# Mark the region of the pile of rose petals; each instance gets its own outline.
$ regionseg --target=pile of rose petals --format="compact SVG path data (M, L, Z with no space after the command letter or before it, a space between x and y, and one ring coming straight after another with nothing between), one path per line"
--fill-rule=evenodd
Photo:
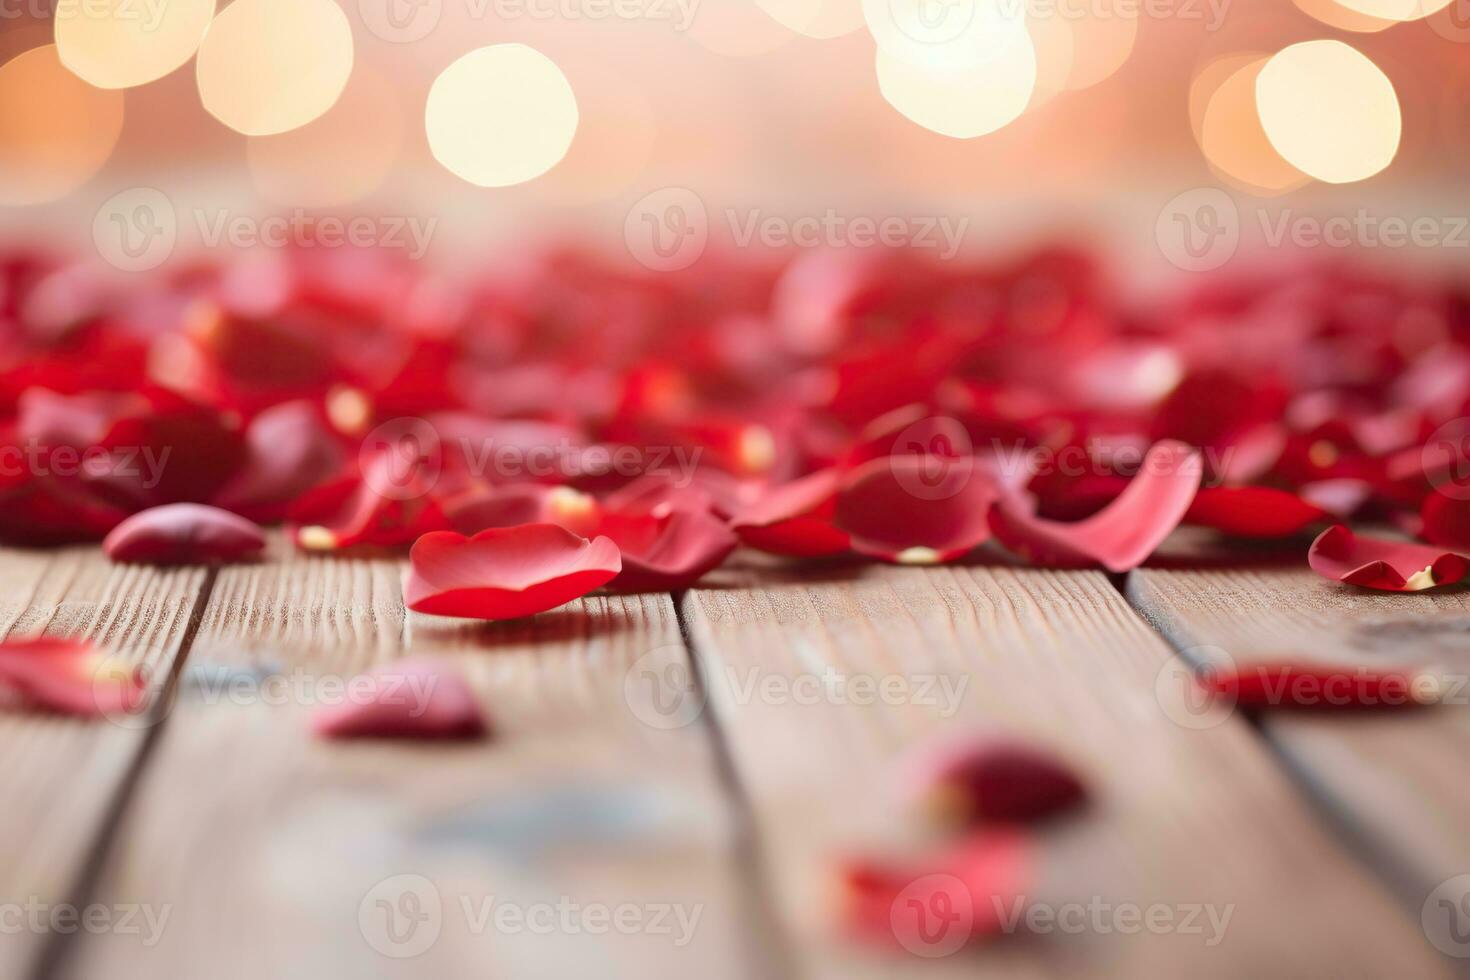
M1198 278L1181 291L1139 299L1117 287L1090 253L1055 246L1002 262L945 262L903 251L714 254L681 273L655 273L571 249L495 259L482 273L452 278L384 251L300 247L254 261L201 262L119 281L28 251L0 256L0 542L30 545L108 539L114 558L164 562L234 561L260 552L257 524L285 524L298 548L328 552L420 546L410 580L416 606L463 615L515 616L602 586L624 591L681 589L720 565L738 544L801 560L846 555L915 565L964 559L980 547L1027 563L1124 571L1140 564L1181 524L1212 529L1225 539L1291 539L1327 530L1311 549L1311 567L1332 580L1373 589L1416 590L1460 580L1470 547L1470 294L1459 281L1335 264ZM565 533L483 534L544 525ZM1345 529L1371 524L1391 529L1375 537Z

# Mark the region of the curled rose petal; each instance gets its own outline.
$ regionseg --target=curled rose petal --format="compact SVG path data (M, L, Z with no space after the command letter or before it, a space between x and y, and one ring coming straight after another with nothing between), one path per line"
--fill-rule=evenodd
M1033 563L1070 567L1101 566L1116 573L1128 570L1142 563L1181 522L1200 484L1202 469L1199 453L1180 443L1164 440L1148 450L1138 473L1119 497L1091 518L1070 524L1038 518L1017 495L1004 495L990 515L996 537L1012 552Z
M298 512L324 510L328 514L315 523L294 527L293 538L299 548L316 551L331 551L360 545L392 547L411 543L423 534L448 528L448 521L434 491L438 473L429 467L411 444L402 442L387 445L362 459L362 476L317 488L298 504Z
M1446 494L1437 488L1424 499L1421 509L1422 526L1420 535L1431 544L1460 549L1470 549L1470 500Z
M479 619L507 619L532 615L564 604L610 582L622 569L618 546L605 536L589 541L553 524L533 524L510 528L488 529L470 537L447 531L427 534L418 539L410 551L410 568L403 587L406 606L423 613Z
M226 510L204 505L180 503L160 506L136 513L122 522L104 538L103 550L113 561L164 564L202 564L216 562L237 562L258 556L265 546L265 534L258 525Z
M1207 527L1229 535L1248 538L1274 538L1295 535L1314 523L1329 519L1329 513L1287 491L1265 487L1204 487L1199 490L1183 519L1183 524Z
M27 704L56 712L84 717L113 717L138 710L146 701L145 682L141 669L131 666L121 666L101 653L87 640L43 638L8 640L0 644L0 685L14 692Z
M1323 532L1312 544L1308 554L1309 565L1318 574L1338 582L1384 591L1418 591L1459 581L1470 568L1470 559L1434 546L1359 536L1344 526L1337 525Z
M1087 790L1072 768L1045 750L1005 736L972 735L921 748L912 761L906 780L910 796L931 819L945 827L984 823L1028 823L1073 810L1085 802Z
M302 400L271 407L252 420L246 430L247 457L241 470L221 491L214 501L216 505L261 522L275 522L284 519L291 501L341 472L345 460L343 449L312 403Z
M972 459L915 454L871 460L849 472L836 499L835 526L851 535L852 550L894 562L908 564L929 564L960 557L990 538L987 516L998 494L992 473Z
M310 722L315 735L326 738L473 739L483 736L489 729L474 693L462 675L435 661L409 659L382 665L352 680L347 686L347 697L342 703L328 705L315 712Z
M970 836L940 852L910 859L855 859L839 864L839 917L846 931L856 939L887 945L895 944L914 952L940 948L953 949L992 936L1002 931L1002 911L1015 907L1030 890L1034 862L1032 841L1023 831L1006 829ZM956 918L935 923L929 916L940 909L959 914ZM950 929L964 929L962 934L945 934Z
M722 562L736 547L739 540L723 521L706 512L686 510L675 510L660 516L653 514L606 514L598 529L616 544L622 555L622 569L610 587L623 592L666 591L687 588Z
M850 536L832 524L836 509L836 495L842 481L842 473L835 469L826 469L769 489L758 499L733 515L731 526L745 544L770 553L794 557L817 557L843 553L850 549Z
M1231 669L1209 668L1196 675L1199 685L1212 695L1224 697L1228 703L1247 709L1287 708L1300 709L1369 709L1424 706L1438 702L1444 695L1443 683L1433 675L1414 671L1384 670L1352 665L1265 663Z

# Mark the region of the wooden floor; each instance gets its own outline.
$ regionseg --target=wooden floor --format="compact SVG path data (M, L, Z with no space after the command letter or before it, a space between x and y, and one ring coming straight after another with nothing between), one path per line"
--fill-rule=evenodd
M1378 597L1332 585L1297 565L1144 570L1121 578L984 564L927 569L838 564L790 570L743 558L687 594L589 598L525 623L467 624L404 612L397 561L297 556L277 540L267 563L208 571L111 566L96 550L0 551L0 625L7 634L84 635L147 664L165 697L146 723L83 722L12 712L1 715L0 977L127 980L168 978L613 977L1430 977L1464 973L1470 953L1469 876L1470 809L1470 718L1464 701L1412 713L1277 715L1257 726L1238 714L1201 712L1184 682L1199 664L1296 656L1435 665L1447 676L1470 669L1470 593ZM1073 760L1096 792L1090 812L1040 833L1040 868L1027 903L1048 913L994 942L933 958L857 944L834 929L833 861L913 836L891 799L897 762L910 747L944 730L982 726L1016 730ZM453 657L475 686L496 729L494 739L464 747L324 743L309 736L305 720L338 681L409 652ZM47 916L72 905L80 920Z

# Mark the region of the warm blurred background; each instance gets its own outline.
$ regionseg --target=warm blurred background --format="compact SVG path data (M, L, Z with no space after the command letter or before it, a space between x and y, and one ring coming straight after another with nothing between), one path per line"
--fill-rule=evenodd
M625 0L70 0L0 0L0 198L9 239L45 238L90 251L99 225L157 219L136 188L160 191L176 216L176 255L208 245L219 221L272 215L395 216L433 226L423 248L432 262L483 261L485 248L572 235L621 245L644 222L678 233L688 218L688 196L652 198L659 212L645 219L647 196L670 186L690 191L704 211L710 245L730 245L754 215L790 221L834 209L843 217L971 217L962 244L984 250L1057 233L1101 241L1144 275L1168 257L1169 202L1197 188L1221 188L1241 210L1240 241L1248 251L1285 208L1349 217L1358 210L1439 221L1432 257L1456 262L1470 244L1470 231L1454 246L1453 219L1470 213L1462 172L1470 142L1470 2L1462 0ZM1208 236L1220 215L1186 196L1186 223Z

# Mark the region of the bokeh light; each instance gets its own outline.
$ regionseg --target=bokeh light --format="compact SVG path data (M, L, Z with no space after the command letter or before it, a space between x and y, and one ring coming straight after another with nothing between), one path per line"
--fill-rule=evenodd
M1053 16L1028 18L1027 26L1034 47L1036 62L1036 82L1030 108L1036 108L1066 89L1073 65L1075 49L1074 36L1066 19Z
M1297 7L1319 21L1330 26L1359 33L1374 33L1395 25L1398 21L1374 17L1343 6L1336 0L1294 0Z
M403 143L404 111L396 86L376 71L359 67L335 105L320 118L287 133L250 138L246 151L254 185L266 197L278 203L308 207L326 207L358 201L372 193L391 170Z
M24 52L0 67L0 203L8 205L37 204L62 198L96 174L107 160L117 142L124 120L124 97L121 91L91 87L62 65L55 45L43 45Z
M354 56L351 28L340 7L331 0L235 0L214 18L196 57L199 94L207 110L227 126L246 135L261 136L289 131L312 121L330 109L343 90L351 72Z
M472 184L484 187L503 187L529 181L550 169L566 155L578 127L579 110L571 85L556 64L539 51L522 44L504 44L478 48L449 65L432 84L425 112L426 131L433 156L448 170Z
M1335 0L1339 5L1352 11L1372 17L1398 22L1416 20L1429 16L1448 6L1454 0Z
M1256 81L1256 98L1262 126L1269 141L1285 160L1311 176L1330 183L1345 183L1364 179L1386 168L1398 150L1402 127L1400 107L1391 81L1372 61L1348 45L1334 40L1320 40L1291 45L1273 56L1261 70Z
M1213 169L1230 182L1259 195L1280 194L1304 185L1310 178L1281 157L1267 137L1261 123L1256 104L1256 80L1269 59L1263 56L1249 62L1233 71L1210 96L1201 123L1201 148Z
M1074 52L1067 87L1072 90L1088 88L1110 77L1126 62L1137 40L1139 5L1122 2L1101 5L1094 0L1057 0L1051 16L1064 16L1072 32Z
M863 26L864 19L860 0L755 0L762 10L779 23L790 30L810 38L827 39L847 34Z
M929 71L879 50L876 56L877 79L884 98L906 117L933 132L960 139L974 138L998 130L1020 116L1030 102L1036 82L1036 56L1029 35L1023 30L1000 52L979 66L967 70Z
M901 62L924 73L940 72L959 73L974 70L984 73L988 65L1017 58L1015 45L1023 46L1034 70L1035 53L1027 31L1026 5L1008 0L965 0L959 3L936 4L931 0L863 0L863 13L871 34L890 63ZM956 81L958 93L966 83ZM1034 79L1025 86L1029 91Z
M214 16L215 0L166 0L156 3L144 3L139 0L60 0L56 8L54 28L56 46L63 64L87 82L102 88L124 88L145 84L176 70L195 54Z

